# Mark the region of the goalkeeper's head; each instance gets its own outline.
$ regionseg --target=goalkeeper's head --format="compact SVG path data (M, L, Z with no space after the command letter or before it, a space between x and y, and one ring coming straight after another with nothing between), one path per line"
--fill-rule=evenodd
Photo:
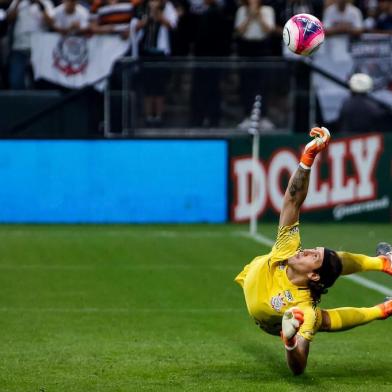
M313 298L315 302L319 302L321 295L326 293L328 288L332 286L340 275L342 271L342 262L340 258L335 251L327 248L322 248L324 249L322 262L321 266L313 271L315 279L309 279L308 286L312 293Z
M319 274L319 283L323 284L324 288L328 288L332 286L341 273L342 269L342 264L341 260L335 251L324 247L323 261L321 267L314 271Z
M336 252L330 249L322 247L315 247L317 248L300 250L293 256L288 259L288 266L295 276L302 278L306 281L306 284L312 292L312 296L315 302L319 302L321 295L326 293L328 288L332 286L341 273L342 269L342 262Z

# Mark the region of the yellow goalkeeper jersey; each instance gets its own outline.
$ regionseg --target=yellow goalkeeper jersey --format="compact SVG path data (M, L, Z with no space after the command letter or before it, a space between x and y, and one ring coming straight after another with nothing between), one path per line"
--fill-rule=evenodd
M298 333L306 339L311 341L321 324L321 310L313 304L310 290L306 287L300 287L291 283L287 276L287 259L295 254L301 247L298 221L295 225L279 227L277 239L270 253L256 258L249 264L245 266L243 270L234 280L243 287L246 303L249 313L263 330L274 335L279 335L283 313L288 309L295 306L304 311L304 321Z

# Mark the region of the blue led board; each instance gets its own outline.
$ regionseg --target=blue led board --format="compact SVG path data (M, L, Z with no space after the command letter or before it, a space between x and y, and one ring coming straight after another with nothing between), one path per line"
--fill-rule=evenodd
M148 141L0 141L0 222L25 222L114 223L175 222L223 222L227 220L227 143L223 141Z

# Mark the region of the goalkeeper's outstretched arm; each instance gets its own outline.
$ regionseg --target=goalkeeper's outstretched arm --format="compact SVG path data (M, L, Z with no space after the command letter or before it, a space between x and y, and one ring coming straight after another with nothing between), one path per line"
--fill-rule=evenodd
M315 138L306 145L301 157L299 166L290 179L285 193L282 210L280 216L279 226L288 226L296 223L299 219L299 215L300 209L307 195L309 182L310 172L311 167L318 153L324 149L328 145L330 138L330 134L328 129L315 127L310 132L310 136Z
M289 226L295 224L299 219L300 209L307 195L311 167L318 153L328 146L330 138L330 134L327 128L312 128L309 135L315 138L306 145L301 157L299 166L290 179L285 193L284 200L279 223L280 226ZM285 344L287 364L294 375L302 374L306 368L310 345L309 341L296 334L304 320L304 314L299 308L291 308L283 314L282 323L282 338Z
M298 336L297 332L304 321L304 315L303 311L295 307L287 310L284 314L282 320L282 329L281 336L285 346L287 364L294 375L302 374L306 368L309 351L309 342L301 336Z
M307 364L307 360L309 352L309 345L310 347L309 341L298 335L297 340L297 347L293 350L288 350L286 347L286 358L288 366L294 375L298 375L302 374L305 370Z
M279 226L288 226L293 224L299 220L299 216L300 208L306 197L308 190L310 171L299 166L291 177L287 188L285 194L284 198L283 205L280 216Z

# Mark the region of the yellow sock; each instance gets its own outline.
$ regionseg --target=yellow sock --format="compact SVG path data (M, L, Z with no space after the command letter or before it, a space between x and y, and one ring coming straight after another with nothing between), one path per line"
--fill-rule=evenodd
M384 260L379 257L372 257L360 254L355 254L347 252L337 252L342 261L342 275L352 274L353 273L367 271L382 271L384 267Z
M376 306L368 308L362 308L346 307L324 310L328 313L330 320L330 328L327 330L332 332L337 331L342 331L347 330L353 328L357 326L363 325L375 320L383 318L382 310L381 310L380 306Z

